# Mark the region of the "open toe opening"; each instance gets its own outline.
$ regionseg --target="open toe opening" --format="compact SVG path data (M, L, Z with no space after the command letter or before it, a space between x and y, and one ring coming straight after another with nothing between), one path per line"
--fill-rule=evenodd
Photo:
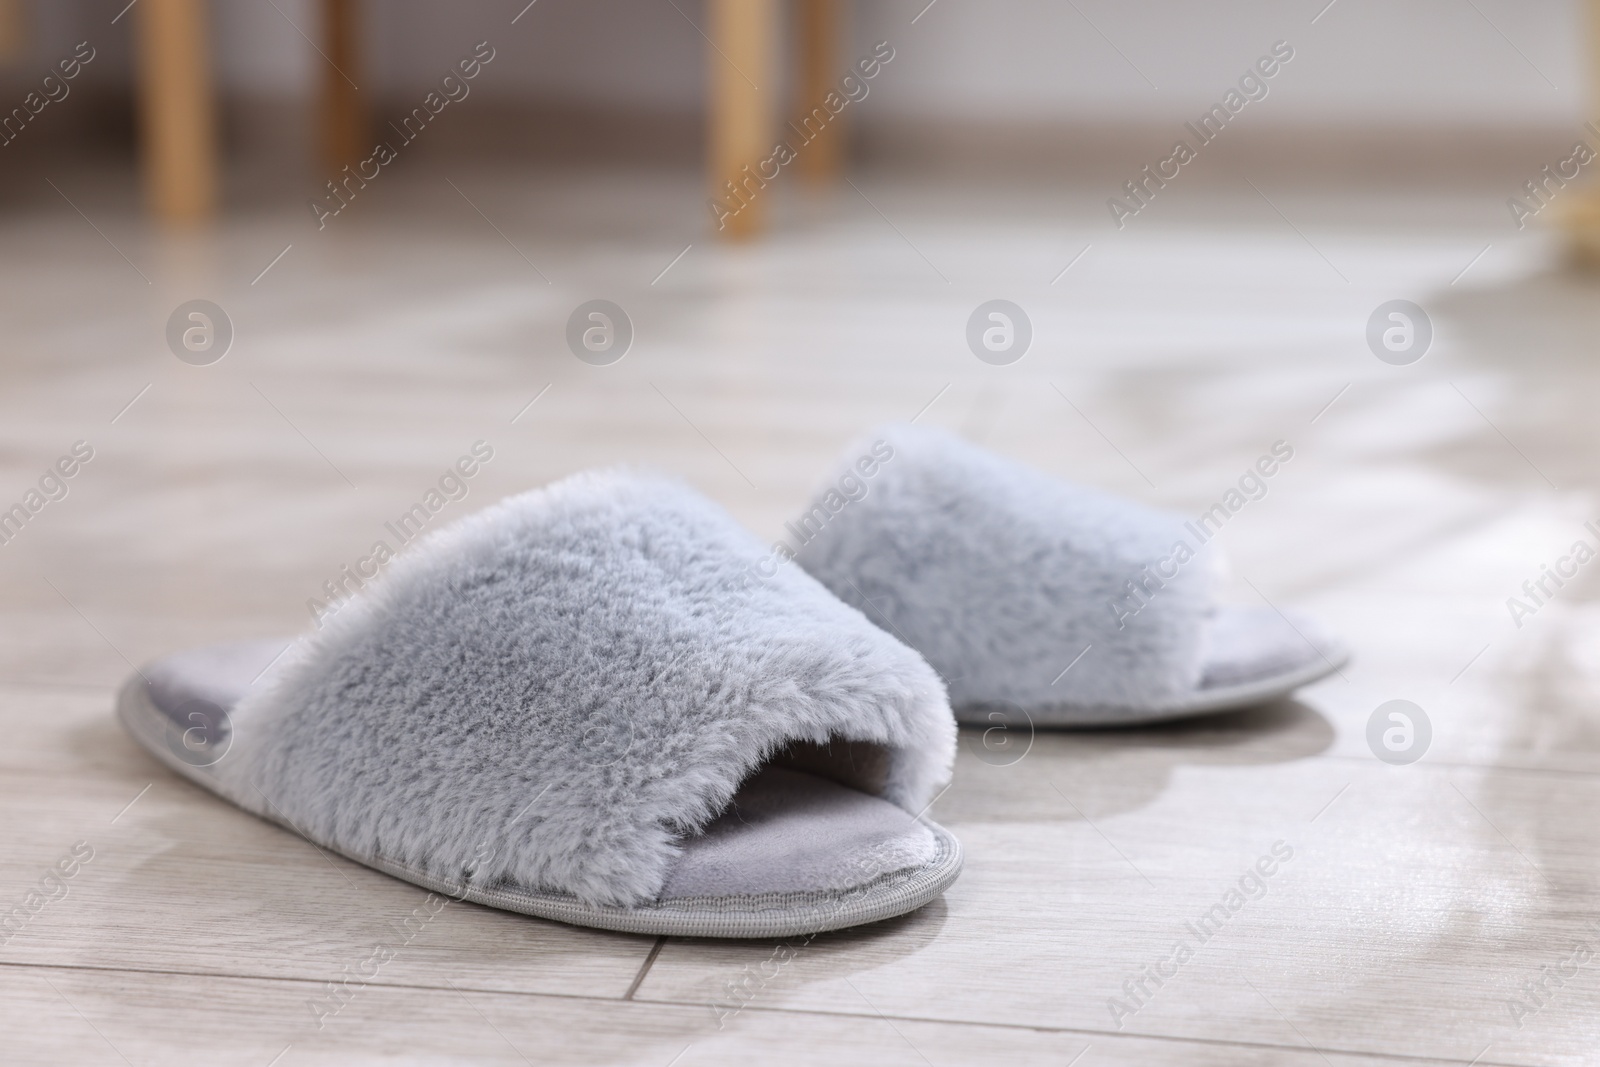
M744 781L725 811L698 833L682 840L682 853L663 887L662 899L790 894L840 894L898 872L930 865L939 855L939 841L929 828L900 807L822 774L772 762L764 765Z
M1207 628L1207 653L1204 661L1200 686L1203 691L1251 685L1328 666L1337 660L1331 643L1311 620L1298 616L1286 618L1275 610L1263 607L1220 606Z

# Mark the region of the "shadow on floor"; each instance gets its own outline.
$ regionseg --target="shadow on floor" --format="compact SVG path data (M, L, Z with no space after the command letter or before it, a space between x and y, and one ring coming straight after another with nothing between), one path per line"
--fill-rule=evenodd
M1056 822L1092 819L1139 809L1159 797L1176 768L1187 765L1242 766L1289 762L1314 756L1330 748L1336 732L1327 718L1303 703L1287 700L1265 706L1162 725L1120 730L1034 730L1031 737L1020 737L1004 757L985 747L982 727L962 727L953 788L934 807L933 818L954 828L964 822Z

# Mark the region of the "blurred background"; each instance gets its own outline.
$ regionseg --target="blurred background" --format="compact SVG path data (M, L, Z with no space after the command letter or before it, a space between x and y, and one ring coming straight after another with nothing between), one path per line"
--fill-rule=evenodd
M1541 151L1567 148L1589 98L1588 26L1581 3L1423 0L1402 4L1243 2L1114 4L939 0L934 4L798 0L774 6L771 54L759 93L777 121L809 109L799 98L807 18L823 10L837 79L882 39L894 45L893 75L871 85L871 105L850 112L850 157L860 167L1052 180L1121 173L1207 108L1277 39L1297 49L1285 78L1271 80L1271 103L1234 132L1216 154L1304 181L1468 185L1502 177L1525 180L1515 165L1542 165ZM514 159L522 163L688 169L703 162L712 71L714 14L702 0L540 0L530 7L498 0L368 3L345 0L227 0L177 4L203 23L204 66L219 108L229 215L296 198L326 178L316 167L319 104L337 51L371 120L361 146L410 108L481 39L496 49L491 75L473 86L474 102L416 154L464 153L459 163ZM90 40L98 55L72 88L78 99L6 152L134 165L138 89L140 3L7 0L4 85L13 104L80 41ZM329 33L329 11L345 12L350 40Z

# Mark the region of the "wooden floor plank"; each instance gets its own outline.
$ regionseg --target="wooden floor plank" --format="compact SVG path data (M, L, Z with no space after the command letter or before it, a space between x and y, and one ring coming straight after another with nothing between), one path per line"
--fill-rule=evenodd
M733 1067L769 1061L782 1049L788 1062L837 1064L841 1067L922 1067L954 1063L1001 1062L1023 1065L1182 1063L1199 1067L1315 1067L1375 1067L1395 1060L1327 1054L1304 1048L1163 1040L1000 1027L960 1026L886 1017L860 1018L751 1009L718 1021L703 1008L478 991L460 980L441 990L375 986L355 991L337 1015L315 1014L306 1004L313 989L304 983L0 966L0 1029L8 1062L23 1067L64 1062L296 1067L380 1061L389 1065L463 1063L524 1067L529 1063L704 1067Z
M270 1063L419 1062L725 1063L1183 1063L1582 1063L1600 1043L1600 963L1570 968L1575 943L1599 944L1600 835L1600 572L1586 569L1519 621L1506 604L1581 537L1600 497L1593 292L1551 274L1540 237L1488 231L1482 197L1298 196L1282 204L1348 283L1244 190L1170 198L1171 214L1102 242L1101 199L1082 211L1050 189L868 180L863 192L794 210L775 196L773 239L741 249L687 244L682 221L704 211L694 178L531 175L523 169L431 170L423 160L386 176L326 233L309 232L298 202L178 243L144 232L114 175L73 174L63 187L152 281L148 286L72 212L1 219L0 505L8 505L80 438L97 457L0 552L0 903L20 901L81 840L95 855L0 951L0 1060L24 1062ZM639 980L654 940L583 931L463 905L446 908L320 1032L308 1003L366 958L424 895L416 888L334 858L167 775L122 734L110 715L114 690L146 659L206 641L297 632L308 623L307 601L480 438L497 453L443 520L590 466L640 462L688 479L765 539L775 539L847 441L877 422L917 417L1051 472L1192 516L1213 505L1276 440L1296 457L1222 529L1228 600L1311 610L1353 646L1354 663L1285 705L1245 715L1153 730L1033 734L1015 763L964 731L955 784L932 812L963 839L969 866L946 898L903 920L816 939L775 967L772 944L669 940ZM1145 972L1280 839L1296 852L1182 967L1120 1014ZM1403 369L1374 360L1361 338L1372 308L1403 293L1426 303L1439 329L1427 359ZM209 368L179 363L161 338L171 308L198 295L223 303L237 327L234 351ZM621 302L636 324L635 348L609 368L580 363L563 342L567 315L597 295ZM975 360L962 333L973 306L1002 294L1033 316L1034 349L1007 368ZM1373 757L1367 723L1392 698L1423 706L1434 735L1419 763L1390 767ZM449 175L517 246L448 197ZM1488 241L1496 248L1460 286L1451 282Z
M1258 762L1245 775L1226 765L1130 758L1089 764L1056 758L1054 745L1003 769L968 761L933 815L959 835L968 853L968 870L940 902L877 930L824 935L806 946L672 940L636 994L642 1000L772 1005L784 1008L1286 1044L1371 1054L1471 1059L1486 1049L1519 1062L1577 1062L1592 1049L1600 1006L1600 971L1573 961L1573 945L1600 939L1600 827L1564 815L1600 802L1600 779L1576 778L1555 789L1546 774L1364 764L1335 760ZM1518 987L1549 974L1546 968L1570 971L1539 1007ZM981 805L963 801L967 790L983 795Z
M138 968L211 975L291 977L334 983L374 969L373 954L380 945L389 950L374 983L427 984L441 969L480 988L621 997L652 947L652 939L579 929L464 903L430 909L425 890L322 851L283 829L259 820L154 767L147 759L135 759L139 773L57 778L31 775L0 778L0 819L12 827L0 880L0 899L9 910L37 890L49 897L0 948L0 962ZM47 874L76 848L92 856L60 885L47 881Z

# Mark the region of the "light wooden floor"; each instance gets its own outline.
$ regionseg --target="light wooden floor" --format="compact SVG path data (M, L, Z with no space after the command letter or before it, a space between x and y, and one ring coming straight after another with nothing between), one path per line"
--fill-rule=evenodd
M0 554L0 908L11 908L80 840L94 856L0 953L0 1059L7 1063L303 1065L316 1063L831 1064L1578 1064L1600 1057L1600 955L1587 961L1517 1025L1508 1002L1600 937L1600 564L1516 629L1504 603L1596 519L1597 288L1551 274L1545 239L1512 232L1496 196L1417 199L1269 193L1292 226L1247 188L1201 191L1112 231L1094 194L870 182L829 202L788 206L770 243L736 250L707 243L695 178L542 178L421 165L391 174L321 233L300 208L261 212L201 239L152 236L117 176L57 175L83 216L58 201L1 218L0 504L7 506L79 438L96 457ZM162 772L112 721L112 692L138 661L198 642L296 631L322 581L353 560L476 439L497 451L454 514L593 464L643 462L685 475L765 536L775 536L845 439L874 422L918 414L1040 467L1190 513L1209 507L1274 440L1291 442L1295 458L1225 530L1235 599L1314 609L1355 646L1354 665L1290 704L1170 729L1035 736L1021 761L1002 767L967 733L954 785L932 812L965 842L968 869L944 899L901 921L815 939L778 968L774 947L596 933L453 904L320 1030L308 1005L421 902L421 890L319 852ZM1109 1004L1279 841L1293 858L1134 1015L1114 1020ZM569 311L596 296L621 302L637 326L633 351L609 368L579 363L561 340ZM237 329L231 354L212 367L182 365L161 340L167 313L194 296L219 302ZM966 315L993 296L1018 301L1034 320L1034 351L1008 368L981 364L964 346ZM1364 347L1367 314L1396 296L1425 304L1439 336L1421 364L1388 367ZM1435 727L1431 749L1410 767L1379 763L1364 740L1372 709L1394 697L1421 704Z

